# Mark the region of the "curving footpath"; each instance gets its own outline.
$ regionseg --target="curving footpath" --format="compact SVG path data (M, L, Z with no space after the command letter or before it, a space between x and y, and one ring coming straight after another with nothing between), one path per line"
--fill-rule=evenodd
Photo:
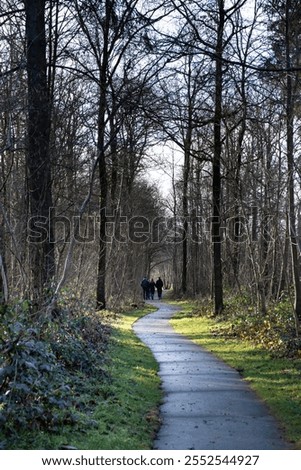
M250 389L245 381L240 378L239 373L182 335L175 332L168 321L178 308L159 302L151 303L158 308L156 312L143 317L134 324L134 330L137 336L150 348L159 364L159 372L164 393L164 401L160 409L162 424L154 444L154 449L169 450L195 449L212 450L272 450L289 449L289 445L283 440L277 424L264 405Z

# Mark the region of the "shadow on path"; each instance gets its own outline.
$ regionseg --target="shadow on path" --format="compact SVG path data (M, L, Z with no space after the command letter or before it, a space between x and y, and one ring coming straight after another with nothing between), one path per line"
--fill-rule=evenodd
M182 335L175 332L169 322L177 307L158 302L151 302L159 310L138 320L134 325L134 330L136 334L152 351L160 367L159 372L165 397L160 410L162 424L154 444L154 449L177 450L189 449L204 450L264 450L289 449L289 445L282 439L281 434L276 422L269 413L266 407L249 388L246 382L242 380L237 371L233 369Z

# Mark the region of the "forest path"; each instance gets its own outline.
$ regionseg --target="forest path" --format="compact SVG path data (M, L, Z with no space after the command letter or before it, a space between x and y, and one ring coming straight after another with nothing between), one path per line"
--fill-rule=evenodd
M175 332L169 321L178 308L161 302L151 302L158 310L138 320L134 325L134 332L152 352L159 365L159 373L164 393L164 401L160 409L162 424L154 444L154 449L177 450L189 449L204 450L265 450L288 449L289 447L283 439L275 421L264 404L259 400L236 370L230 367L182 335Z

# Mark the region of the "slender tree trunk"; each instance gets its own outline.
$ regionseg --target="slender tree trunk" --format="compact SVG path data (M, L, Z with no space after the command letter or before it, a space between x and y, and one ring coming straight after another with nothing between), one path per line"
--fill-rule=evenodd
M173 197L172 201L173 219L173 224L174 236L176 240L177 234L177 215L178 211L177 194L176 186L175 167L174 155L172 155L172 197ZM173 278L172 282L173 286L173 290L175 294L179 294L180 288L178 278L179 280L178 257L179 253L178 252L178 246L176 242L172 248L172 266Z
M187 281L188 259L188 234L189 224L188 220L189 216L189 188L190 166L191 155L193 118L194 86L192 75L192 55L188 57L187 70L187 122L186 124L187 128L184 132L184 156L183 179L182 204L183 216L182 254L182 278L181 289L184 296L187 292Z
M113 12L113 6L111 1L106 1L105 7L106 12L103 29L103 49L102 60L100 68L100 85L99 89L100 95L99 101L98 124L98 148L99 170L100 196L100 222L99 245L98 270L97 275L97 281L96 304L98 309L106 309L106 274L107 252L106 224L107 220L108 187L106 155L105 150L105 138L106 110L107 104L106 100L108 87L107 76L109 64L109 43L110 23Z
M0 252L0 313L2 312L1 307L5 306L7 304L9 295L7 278L6 271L5 262Z
M96 296L97 308L102 309L106 309L106 271L107 249L106 231L107 209L107 198L108 188L107 177L106 158L104 150L104 121L103 104L100 105L99 120L99 134L98 141L99 163L100 200L100 225L99 248L98 268L97 279L97 294Z
M288 265L289 251L290 245L289 228L289 224L288 217L287 215L286 232L285 237L283 254L281 264L281 269L280 276L279 285L277 293L277 299L281 299L282 294L284 293L288 293L287 285L288 287L288 281L287 277Z
M289 227L291 251L295 297L295 302L294 307L297 333L300 333L301 313L301 290L300 273L298 247L298 242L296 234L295 198L294 193L294 114L293 91L293 85L292 72L288 71L287 76L286 83L287 92L286 105L287 143L287 156L288 178L289 215ZM290 34L291 1L287 0L286 5L286 65L288 70L291 68Z
M213 282L214 296L215 314L219 314L223 309L223 288L222 265L222 245L221 222L221 164L222 144L221 135L222 113L222 88L223 74L222 70L223 40L224 24L225 20L224 1L218 0L219 10L219 20L217 34L217 40L215 53L216 57L215 84L215 103L214 126L214 145L213 168L212 193L213 201L212 233L213 253Z
M6 257L5 229L4 215L0 202L0 314L8 300L8 284L7 280ZM0 184L2 196L5 202L7 197L6 194L5 173L4 154L1 159L0 178Z
M234 279L240 291L239 271L240 267L241 246L240 241L242 228L241 219L241 206L242 196L241 173L243 150L243 143L246 130L247 110L246 83L246 71L244 66L242 70L241 85L242 107L243 108L241 128L238 135L236 168L234 178L234 209L233 232L233 239L234 243L233 258L232 262Z
M45 0L25 0L27 49L28 100L28 134L26 163L27 169L27 179L29 199L29 233L31 244L29 248L30 276L30 289L36 304L40 305L43 291L49 284L54 275L55 268L53 247L50 241L53 236L53 228L49 216L52 203L51 180L51 170L49 150L50 130L50 107L48 98L46 52L45 21Z
M188 215L188 201L189 197L188 192L188 187L190 168L190 151L189 144L186 143L185 148L184 164L183 177L183 190L182 199L183 217L184 219L183 224L182 247L182 289L183 294L186 294L187 290L187 275L188 253Z

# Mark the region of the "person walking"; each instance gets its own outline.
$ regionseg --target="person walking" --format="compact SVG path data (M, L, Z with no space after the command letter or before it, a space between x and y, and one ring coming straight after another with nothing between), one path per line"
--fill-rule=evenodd
M160 277L159 277L155 284L156 288L157 288L158 298L160 301L162 297L163 282Z
M154 300L155 290L156 285L153 278L150 281L149 286L150 284L150 296L151 300Z
M145 277L144 277L141 283L141 286L143 290L143 298L144 300L148 300L149 298L149 294L150 284L147 278Z

